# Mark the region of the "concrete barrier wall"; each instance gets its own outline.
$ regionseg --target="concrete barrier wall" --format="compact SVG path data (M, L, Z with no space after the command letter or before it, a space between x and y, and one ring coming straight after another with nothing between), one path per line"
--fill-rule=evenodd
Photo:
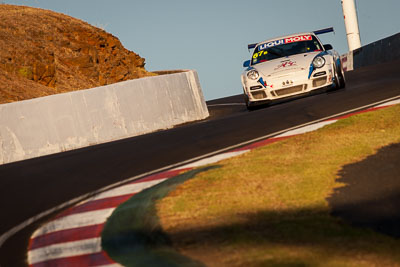
M342 56L342 60L345 71L349 71L355 69L366 66L388 62L393 60L400 59L400 33L391 36L377 41L350 52Z
M341 56L341 60L343 65L343 69L345 72L354 70L353 69L353 53L354 52L350 51L349 52Z
M0 105L0 164L7 163L60 152L139 135L162 129L167 129L179 124L204 119L209 116L196 71L191 70L165 75L137 79L95 88Z

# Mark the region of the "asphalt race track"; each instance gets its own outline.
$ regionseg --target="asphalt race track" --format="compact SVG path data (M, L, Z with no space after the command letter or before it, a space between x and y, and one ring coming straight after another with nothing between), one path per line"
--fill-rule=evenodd
M400 60L394 62L362 68L346 74L347 84L346 89L302 98L249 112L245 108L242 95L213 100L208 102L211 117L207 120L180 126L173 129L86 148L4 165L0 165L0 208L2 212L0 228L0 236L13 227L38 214L84 194L125 179L240 143L252 139L315 120L400 95ZM29 237L36 227L49 217L45 218L28 226L8 239L0 249L0 263L1 267L14 266L25 266L25 255Z

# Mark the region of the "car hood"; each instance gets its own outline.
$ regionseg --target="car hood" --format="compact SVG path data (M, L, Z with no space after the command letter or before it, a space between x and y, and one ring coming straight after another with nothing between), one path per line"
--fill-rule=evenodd
M277 59L257 64L257 65L253 66L256 70L260 72L264 77L279 76L284 76L290 73L301 71L308 71L311 63L315 56L321 52L310 52L308 53L293 55L288 57L284 57Z

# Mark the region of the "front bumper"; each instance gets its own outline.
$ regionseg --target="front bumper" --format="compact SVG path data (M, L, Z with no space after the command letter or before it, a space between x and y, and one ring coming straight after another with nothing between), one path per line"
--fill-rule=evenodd
M258 80L254 81L247 80L244 86L244 92L248 101L248 106L253 106L278 100L291 98L312 93L315 91L325 90L334 87L333 76L333 72L331 68L325 68L313 73L312 74L309 79L304 74L299 77L289 75L268 79L268 82L263 84Z
M284 102L301 98L314 95L321 93L326 92L332 89L332 85L328 85L310 91L298 94L295 94L283 97L277 98L273 100L267 99L252 101L249 100L247 103L247 107L255 107L264 105L275 104L283 103Z

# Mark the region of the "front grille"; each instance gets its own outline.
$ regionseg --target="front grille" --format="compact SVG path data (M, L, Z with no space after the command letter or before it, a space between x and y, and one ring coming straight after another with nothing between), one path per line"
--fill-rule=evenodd
M326 82L326 77L323 77L315 79L313 81L313 87L318 87L324 85Z
M288 95L291 94L302 91L303 87L303 85L297 85L299 86L295 86L282 89L274 91L275 95L280 96Z
M253 98L258 99L262 99L267 97L265 92L264 91L261 91L257 92L253 92L251 93L253 97Z

